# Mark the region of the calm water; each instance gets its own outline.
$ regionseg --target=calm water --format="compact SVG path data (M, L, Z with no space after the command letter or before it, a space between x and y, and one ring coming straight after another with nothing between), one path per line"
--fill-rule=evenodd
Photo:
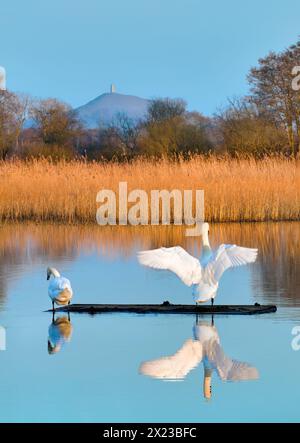
M51 314L43 311L51 307L47 292L46 267L51 264L72 280L76 303L160 303L165 300L177 303L192 303L191 290L183 285L175 276L141 268L135 260L137 249L180 244L195 254L200 254L199 239L186 239L179 228L117 228L11 225L0 227L0 324L6 331L6 350L0 351L0 421L33 421L52 422L167 421L171 422L234 421L299 421L300 375L300 352L292 349L292 328L300 324L300 223L281 223L275 224L214 225L211 229L212 246L224 242L259 248L259 260L255 265L227 271L221 281L217 302L246 304L261 303L277 303L278 313L259 316L215 316L213 326L209 316L198 318L181 315L85 315L57 316L53 324Z

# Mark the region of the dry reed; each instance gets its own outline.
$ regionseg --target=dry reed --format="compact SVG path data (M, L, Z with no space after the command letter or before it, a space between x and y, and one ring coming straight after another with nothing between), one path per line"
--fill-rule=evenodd
M205 217L207 221L217 222L296 220L300 220L300 164L295 160L280 158L270 158L258 161L254 159L206 158L200 156L186 161L173 162L165 159L158 161L138 159L130 163L91 163L80 161L53 163L47 160L15 161L0 163L0 220L22 221L27 220L72 223L94 223L97 209L96 194L100 189L111 189L117 192L119 181L128 181L128 191L135 189L142 189L148 192L153 189L193 189L205 189Z

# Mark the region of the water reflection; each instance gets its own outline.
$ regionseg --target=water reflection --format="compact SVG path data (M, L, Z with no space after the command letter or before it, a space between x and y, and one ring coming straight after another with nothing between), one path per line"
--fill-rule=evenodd
M54 263L58 266L63 260L74 261L81 255L96 254L108 260L115 260L121 257L124 262L135 259L136 250L156 248L162 246L170 246L179 245L195 256L201 256L201 239L185 237L185 228L178 226L145 226L141 227L121 226L112 227L51 225L19 224L8 224L0 226L0 310L4 303L9 283L42 263ZM273 303L290 306L300 305L300 298L297 291L300 285L300 273L296 271L300 268L300 224L296 222L272 223L216 224L212 226L211 235L212 249L221 243L241 244L247 247L258 247L259 251L257 262L252 269L252 285L260 303Z
M49 327L48 332L48 352L50 355L58 353L64 347L65 343L70 342L72 336L73 328L70 319L69 315L67 316L59 316L56 320L53 313L52 321Z
M260 316L221 316L216 318L216 325L198 320L192 333L191 316L96 315L92 317L78 314L69 319L65 316L51 320L49 313L43 311L49 308L45 268L51 263L71 278L76 296L75 303L159 303L168 299L173 302L185 302L185 288L173 278L154 278L141 272L135 257L138 250L179 244L195 256L201 254L200 239L184 237L184 230L179 227L129 227L101 228L97 226L6 225L0 226L0 325L7 328L7 352L0 352L1 366L0 392L2 400L1 421L23 422L68 421L110 421L112 416L118 422L131 421L185 422L222 420L226 421L299 421L297 402L300 390L298 380L299 354L291 348L292 329L297 323L293 320L300 317L300 309L295 308L300 280L296 270L300 268L300 223L235 224L212 225L211 238L213 248L223 242L259 248L258 260L251 269L244 268L231 277L228 272L222 283L223 303L269 303L275 301L279 308L277 313ZM183 383L167 383L137 374L142 360L150 360L163 355L171 355L163 360L161 374L166 378L185 379ZM65 395L63 417L57 392L48 381L55 374L59 374ZM226 384L221 380L246 380L258 378L256 366L259 370L259 381ZM213 397L210 407L198 408L205 398ZM72 333L76 322L81 334ZM281 309L282 305L290 305L291 309ZM120 362L122 362L122 377L120 377ZM250 361L254 367L241 361Z
M174 355L160 358L155 360L147 361L141 364L139 372L144 375L159 379L172 380L184 379L192 369L194 369L202 362L204 371L203 374L203 394L205 399L210 399L212 394L212 378L213 372L216 372L220 379L224 381L254 380L259 378L258 370L253 366L245 362L237 361L226 355L221 345L218 331L212 319L211 323L200 321L195 323L193 331L193 339L188 339Z

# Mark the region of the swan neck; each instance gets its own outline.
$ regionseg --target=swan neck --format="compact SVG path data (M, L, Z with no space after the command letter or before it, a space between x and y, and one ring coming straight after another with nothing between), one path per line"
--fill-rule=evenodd
M205 231L202 235L202 242L204 247L209 247L207 248L211 249L210 246L208 235L207 231L206 233Z
M53 268L52 269L52 275L55 277L60 277L60 274L57 269Z

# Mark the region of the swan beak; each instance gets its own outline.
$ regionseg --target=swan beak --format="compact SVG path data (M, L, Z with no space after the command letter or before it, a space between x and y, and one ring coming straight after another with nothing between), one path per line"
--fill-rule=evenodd
M50 275L47 275L47 282L50 278Z

